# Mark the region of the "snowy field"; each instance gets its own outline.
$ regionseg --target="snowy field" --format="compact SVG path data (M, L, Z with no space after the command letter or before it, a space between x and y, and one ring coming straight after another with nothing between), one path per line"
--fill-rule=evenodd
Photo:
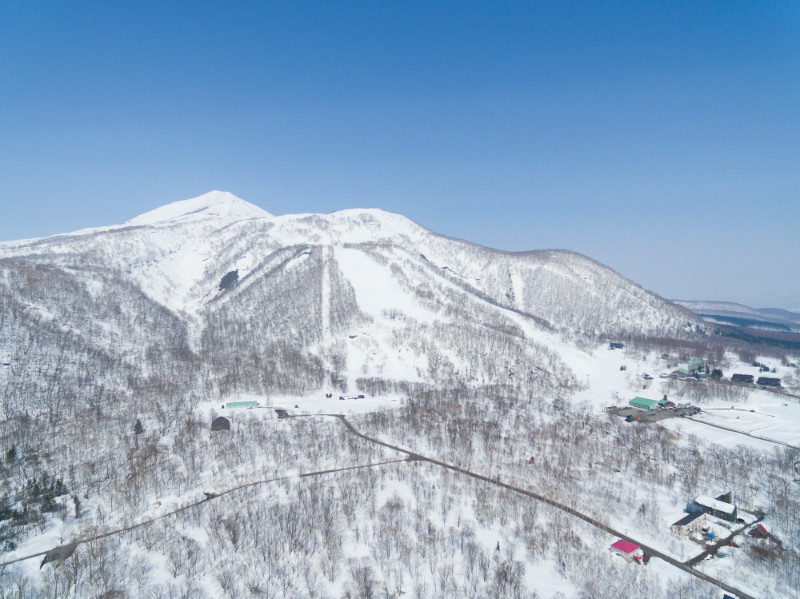
M800 404L777 400L772 397L764 398L754 393L746 403L733 406L724 406L714 403L703 407L703 412L689 419L675 419L662 421L663 425L679 432L698 435L717 443L728 445L742 444L761 449L776 446L772 441L777 441L800 447ZM733 429L759 438L754 438L707 426L702 423L707 423Z
M400 407L404 404L404 397L393 393L376 397L367 396L360 398L354 395L333 392L331 398L326 398L324 392L306 396L277 395L268 397L258 395L242 394L232 395L219 402L204 402L197 405L196 412L210 418L212 413L216 416L225 416L231 418L259 418L268 419L277 418L276 409L284 409L289 416L321 414L351 414L368 413ZM258 407L250 408L222 408L227 402L258 401ZM345 397L344 401L338 398Z

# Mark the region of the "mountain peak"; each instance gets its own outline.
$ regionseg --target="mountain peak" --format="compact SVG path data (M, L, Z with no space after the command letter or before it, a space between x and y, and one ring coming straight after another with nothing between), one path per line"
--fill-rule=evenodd
M254 218L272 218L271 214L259 207L245 201L229 192L215 190L194 198L168 204L137 216L125 222L126 225L153 225L167 221L186 220L193 220L197 218L220 217L234 220Z

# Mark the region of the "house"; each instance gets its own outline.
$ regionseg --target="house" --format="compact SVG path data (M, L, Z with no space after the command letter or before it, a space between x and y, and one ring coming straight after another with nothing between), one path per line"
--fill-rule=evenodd
M756 380L758 385L767 386L779 387L781 383L781 379L772 377L760 377Z
M659 401L640 397L636 397L629 401L630 406L645 410L650 410L654 409L658 407Z
M731 380L735 382L748 383L753 383L754 379L754 375L742 374L732 374Z
M609 549L612 553L622 556L626 561L631 562L635 560L640 563L643 561L644 554L640 547L629 541L621 539L611 545Z
M700 506L703 512L712 516L731 522L735 522L737 517L737 508L733 504L703 495L699 495L695 500L694 503Z
M706 514L702 512L694 512L686 515L678 521L671 525L671 529L674 534L684 538L690 538L694 533L699 533L706 524L707 520Z
M211 431L217 431L230 430L231 426L230 424L230 420L224 417L217 417L212 421L211 426Z

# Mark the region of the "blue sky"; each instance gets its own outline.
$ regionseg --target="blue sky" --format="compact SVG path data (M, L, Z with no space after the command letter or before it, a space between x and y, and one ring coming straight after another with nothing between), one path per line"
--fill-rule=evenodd
M50 2L6 0L0 6L0 241L38 236L121 222L158 206L220 188L277 214L373 206L402 214L435 231L505 250L564 248L584 253L667 298L737 300L754 306L800 307L800 2L229 2Z

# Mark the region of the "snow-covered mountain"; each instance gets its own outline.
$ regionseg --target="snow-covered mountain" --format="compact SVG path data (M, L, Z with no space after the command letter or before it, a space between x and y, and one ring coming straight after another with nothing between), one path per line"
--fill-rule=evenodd
M663 300L589 258L567 251L504 252L437 235L403 217L378 210L345 210L329 214L273 215L226 192L215 191L197 198L170 204L116 225L46 238L0 244L0 279L4 303L0 326L0 354L7 355L18 382L35 354L54 362L49 367L66 377L68 371L90 370L98 355L112 364L108 371L164 379L167 371L187 389L300 392L330 386L343 390L405 383L456 384L511 384L540 392L575 380L557 350L570 340L650 335L673 336L698 319L687 310ZM55 363L65 351L81 368L58 368ZM222 290L221 280L230 272L237 283Z
M228 193L216 192L148 212L124 223L45 238L0 244L0 556L0 587L30 597L372 597L473 597L709 597L710 585L673 563L697 546L669 531L688 499L715 487L736 489L739 505L769 505L770 527L794 545L797 510L785 454L707 443L698 435L679 436L661 426L630 424L597 409L643 388L693 400L702 393L748 393L738 386L641 376L687 353L725 358L722 346L703 345L702 320L586 257L567 251L502 252L435 234L399 215L373 210L274 216ZM608 547L621 533L673 557L635 566L609 553ZM797 586L797 555L787 551L787 574L758 596L781 596ZM741 577L762 580L763 559L755 552ZM244 399L281 409L242 410L220 404ZM624 351L609 351L601 341L625 341Z

